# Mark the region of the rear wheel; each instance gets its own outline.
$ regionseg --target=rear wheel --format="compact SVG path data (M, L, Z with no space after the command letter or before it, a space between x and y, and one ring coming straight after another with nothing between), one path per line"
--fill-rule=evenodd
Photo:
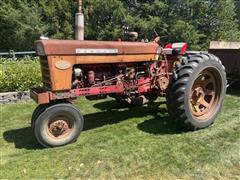
M83 128L84 120L81 114L78 109L73 106L72 104L66 103L62 103L58 104L52 105L46 108L38 117L35 121L34 126L34 132L35 136L39 143L46 147L54 147L61 146L74 142L78 137Z
M176 71L176 76L173 77L168 89L167 98L167 105L171 116L185 127L195 130L198 129L205 128L212 124L221 110L222 105L226 91L226 77L225 70L219 59L215 56L210 54L204 53L191 55L188 59L188 63L179 67Z

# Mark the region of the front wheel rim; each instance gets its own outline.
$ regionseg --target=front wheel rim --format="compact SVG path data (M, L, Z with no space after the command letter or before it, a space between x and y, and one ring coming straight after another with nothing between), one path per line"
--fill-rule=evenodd
M64 139L70 135L72 133L73 129L73 123L67 118L62 116L58 116L53 118L46 124L45 130L47 134L51 139L56 140L60 140Z

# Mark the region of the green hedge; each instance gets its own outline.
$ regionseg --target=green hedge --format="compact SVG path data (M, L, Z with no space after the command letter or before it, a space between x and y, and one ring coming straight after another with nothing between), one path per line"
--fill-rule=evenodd
M32 87L40 86L41 84L41 74L40 67L39 58L33 57L24 57L16 60L14 60L6 58L0 58L0 92L20 91L24 91L27 90Z

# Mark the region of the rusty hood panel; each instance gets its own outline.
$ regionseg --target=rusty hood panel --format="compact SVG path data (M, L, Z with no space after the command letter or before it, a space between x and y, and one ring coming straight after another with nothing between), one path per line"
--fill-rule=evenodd
M138 54L156 54L157 49L159 45L155 42L143 43L145 42L136 42L114 41L92 41L64 40L40 40L35 42L35 47L38 55L84 55L91 54L89 55L96 54L94 55L101 54L111 54L122 55L127 54L125 55Z

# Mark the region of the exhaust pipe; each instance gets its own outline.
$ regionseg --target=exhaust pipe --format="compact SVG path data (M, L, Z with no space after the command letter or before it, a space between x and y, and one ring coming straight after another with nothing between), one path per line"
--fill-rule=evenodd
M83 1L82 0L78 0L78 13L75 14L75 39L78 40L84 40L84 15L82 11L83 3Z

